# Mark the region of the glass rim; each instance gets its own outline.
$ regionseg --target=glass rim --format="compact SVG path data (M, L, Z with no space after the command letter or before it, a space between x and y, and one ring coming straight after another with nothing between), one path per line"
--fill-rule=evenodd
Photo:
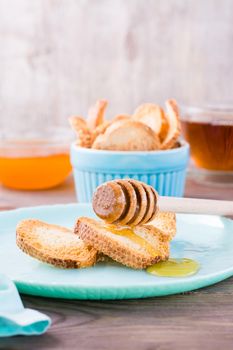
M206 105L195 105L180 105L180 110L182 111L186 111L192 113L213 113L220 114L225 113L233 116L233 103L232 105L216 104L210 104Z
M36 129L32 131L33 130L19 130L15 131L15 130L4 129L0 130L0 146L3 150L3 148L30 148L33 146L39 146L40 148L57 147L55 146L67 145L71 144L74 140L74 134L70 128L66 127L54 126L56 127L40 128Z
M182 121L189 120L201 120L204 122L213 122L228 123L232 124L233 122L233 105L223 105L217 104L215 105L191 106L185 105L181 105L180 108L180 113L181 119Z

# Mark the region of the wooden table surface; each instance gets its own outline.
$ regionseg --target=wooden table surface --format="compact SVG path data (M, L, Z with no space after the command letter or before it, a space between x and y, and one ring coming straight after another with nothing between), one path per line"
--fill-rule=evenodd
M188 293L165 297L136 300L116 301L77 301L63 300L26 296L22 296L25 306L34 308L49 315L52 319L52 326L46 334L38 337L17 337L0 339L0 349L32 350L37 349L77 349L81 350L98 349L105 350L142 349L148 350L187 349L224 350L233 348L233 277L213 286ZM71 178L66 184L55 190L39 192L31 192L11 191L0 187L0 210L9 209L21 206L75 202L75 196ZM188 180L186 188L186 196L233 200L233 187L219 187L196 184L194 181Z

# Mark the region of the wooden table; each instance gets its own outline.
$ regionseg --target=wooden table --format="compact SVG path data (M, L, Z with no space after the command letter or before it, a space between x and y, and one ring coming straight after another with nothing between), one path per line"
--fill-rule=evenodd
M37 309L47 314L52 318L53 324L47 333L39 337L17 337L6 339L0 339L0 349L34 350L39 349L98 349L105 350L144 349L151 350L158 349L162 350L171 349L187 350L198 349L225 350L233 348L233 277L223 282L210 287L189 293L165 297L136 300L116 301L81 301L59 300L27 296L22 296L25 306ZM0 209L8 209L23 206L56 203L74 202L75 198L72 180L70 179L66 184L55 190L40 192L16 192L0 188ZM213 186L201 186L188 179L186 190L186 196L233 200L233 188L220 188Z

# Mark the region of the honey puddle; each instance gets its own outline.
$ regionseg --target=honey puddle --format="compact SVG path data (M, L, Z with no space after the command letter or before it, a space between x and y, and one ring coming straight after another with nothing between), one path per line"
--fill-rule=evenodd
M170 259L164 262L160 262L149 267L145 270L150 274L162 277L187 277L193 275L198 271L200 267L199 263L194 260L186 258L174 259Z

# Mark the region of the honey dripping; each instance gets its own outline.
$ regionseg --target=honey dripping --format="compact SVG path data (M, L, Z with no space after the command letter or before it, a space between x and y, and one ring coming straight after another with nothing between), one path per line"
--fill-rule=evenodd
M136 233L133 227L125 226L117 226L109 224L107 224L103 226L109 231L114 234L122 236L127 238L136 244L140 246L146 250L149 254L154 255L158 255L158 251L147 241L138 235Z
M174 259L170 258L172 259L170 259L166 261L157 263L147 268L146 271L150 274L162 277L186 277L190 276L194 274L198 271L200 267L199 263L194 260L186 258Z

